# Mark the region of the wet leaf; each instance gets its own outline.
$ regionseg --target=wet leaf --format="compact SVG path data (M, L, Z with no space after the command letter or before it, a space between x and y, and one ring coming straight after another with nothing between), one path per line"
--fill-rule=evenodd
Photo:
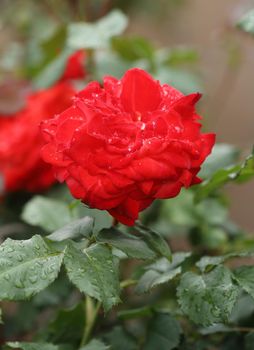
M231 271L223 266L218 266L208 274L202 275L198 275L192 272L188 272L183 275L177 290L178 300L182 310L190 319L196 323L208 326L214 323L222 323L226 322L236 302L239 292L239 288L233 283Z
M21 300L26 299L36 294L45 288L55 280L59 272L63 258L63 252L56 251L45 242L40 236L37 235L28 240L24 240L16 241L8 238L0 247L0 282L1 286L0 293L0 299L13 300Z
M254 298L254 266L242 266L234 270L234 277L237 282L244 290L246 292Z
M111 251L108 247L102 244L95 244L81 251L72 243L70 243L65 254L64 261L68 276L71 282L77 286L80 291L102 302L105 310L107 311L114 305L120 302L119 294L120 292L120 287L118 275L118 270L115 265Z
M32 350L59 350L59 347L56 345L51 344L47 343L37 343L19 342L10 342L8 343L7 344L7 349L9 348L13 349Z
M148 246L144 241L140 239L133 235L126 234L114 228L110 228L112 229L103 230L98 234L97 239L100 242L107 243L120 250L124 252L127 256L131 258L142 259L148 259L146 260L155 259L156 255Z
M87 216L83 218L76 220L55 231L51 234L47 236L47 238L53 241L60 241L72 238L87 237L89 237L92 232L94 222L93 218Z
M80 350L109 350L110 348L110 347L104 344L101 340L94 339L92 340L85 346L79 349Z

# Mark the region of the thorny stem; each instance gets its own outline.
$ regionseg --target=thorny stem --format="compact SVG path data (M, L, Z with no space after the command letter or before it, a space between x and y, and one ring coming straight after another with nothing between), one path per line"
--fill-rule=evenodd
M101 302L97 302L96 306L95 304L94 306L92 299L88 296L86 296L85 303L85 311L86 317L84 330L82 338L80 343L80 347L84 346L88 342L91 335L91 333L93 329L98 316L99 311L101 307Z

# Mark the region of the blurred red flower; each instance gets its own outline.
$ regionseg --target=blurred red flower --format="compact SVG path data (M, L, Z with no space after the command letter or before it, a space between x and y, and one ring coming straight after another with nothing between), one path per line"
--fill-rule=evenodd
M73 196L94 208L108 210L110 214L123 224L133 225L138 216L139 212L146 208L157 198L168 198L175 197L180 191L182 187L188 187L201 181L197 176L201 165L210 153L215 141L215 134L202 134L200 130L201 124L197 122L200 118L195 111L195 104L199 99L201 95L197 93L186 96L168 85L161 85L142 69L130 69L120 81L112 77L105 77L103 87L97 82L91 82L86 88L76 95L73 106L63 112L55 118L47 120L42 123L42 130L47 143L42 150L43 159L54 166L56 176L59 181L66 182Z
M60 80L62 81L74 79L81 79L85 78L86 74L85 67L84 68L85 56L85 51L83 50L79 50L77 51L71 55L67 61L64 72Z
M53 117L55 114L59 113L71 105L71 99L75 91L71 85L65 81L47 89L28 95L25 107L13 116L6 116L0 115L0 172L3 177L5 192L21 190L34 191L39 191L48 188L54 181L53 171L50 165L46 164L40 157L40 149L43 143L42 137L39 131L39 125L42 120Z

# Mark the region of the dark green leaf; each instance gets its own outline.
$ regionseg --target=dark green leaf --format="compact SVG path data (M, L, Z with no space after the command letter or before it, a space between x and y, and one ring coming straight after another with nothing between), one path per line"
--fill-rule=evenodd
M118 312L118 317L122 319L132 319L145 317L150 316L152 316L152 311L150 307L148 306L143 306L145 307L135 308L137 309L123 310Z
M120 301L119 296L120 288L118 275L118 271L115 265L111 251L108 247L102 244L96 244L87 248L82 251L75 247L74 243L70 243L65 254L64 261L69 279L83 292L92 297L102 302L105 310L109 310L114 305Z
M254 35L254 9L248 12L239 20L237 24L239 28L240 28L244 31L250 34Z
M155 259L156 255L148 246L145 242L133 235L126 234L114 228L103 230L98 234L97 239L100 242L107 243L120 250L124 252L127 256L131 258L142 259Z
M29 224L36 226L40 226L47 231L54 231L71 222L73 218L69 209L68 205L61 201L40 196L35 196L26 204L23 210L22 215L22 219Z
M55 280L59 272L63 258L63 252L56 251L45 242L40 236L37 235L28 240L15 241L8 238L0 247L0 282L1 286L0 293L0 298L10 300L20 300L29 298L45 288Z
M192 272L188 272L183 275L177 290L178 300L182 310L190 319L196 323L208 326L214 323L226 322L236 302L239 292L239 288L233 284L231 273L225 266L218 266L208 274L202 275L198 275Z
M74 23L70 24L68 28L67 41L67 46L75 50L84 48L87 49L92 49L103 48L107 47L111 38L120 34L124 31L127 25L127 18L121 11L117 10L113 10L103 18L94 23Z
M84 329L85 321L85 312L83 304L79 303L74 307L67 309L63 309L59 310L57 314L55 319L50 323L45 333L46 340L55 343L60 343L64 344L65 343L78 344L78 343L82 337L82 333Z
M49 239L53 241L61 241L66 239L82 237L89 237L89 236L92 232L94 222L93 218L87 216L83 218L73 221L72 222L57 230L48 236L46 237Z
M122 327L116 325L110 333L105 334L103 337L110 346L110 350L137 350L138 348L137 344L133 337L125 331Z
M244 341L245 345L245 348L243 349L248 350L253 350L254 348L254 333L252 332L253 333L248 333L245 337Z
M149 247L151 249L159 256L165 257L169 260L171 260L171 252L168 244L161 235L156 232L149 229L139 223L137 223L135 227L138 233L144 240Z
M136 60L145 58L152 62L154 57L154 49L150 43L150 42L145 39L141 37L135 37L127 38L122 37L120 38L114 38L112 41L112 46L115 51L124 59L130 61L134 61Z
M146 342L144 346L144 350L153 350L157 349L164 350L170 350L175 348L179 345L180 341L180 337L182 332L181 328L177 320L174 319L170 314L164 313L157 313L151 321L149 325L147 337Z

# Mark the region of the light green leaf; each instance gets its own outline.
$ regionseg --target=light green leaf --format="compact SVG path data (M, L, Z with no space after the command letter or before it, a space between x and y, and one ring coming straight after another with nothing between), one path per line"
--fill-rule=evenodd
M110 348L109 346L105 345L102 341L95 339L92 340L85 346L79 349L80 350L109 350Z
M55 280L59 272L63 258L63 252L56 251L47 244L40 236L37 235L28 240L22 240L16 241L8 238L0 247L0 299L15 300L20 300L29 298L45 288Z
M234 271L234 278L241 287L250 295L254 298L254 266L241 266Z
M109 229L101 231L97 237L97 241L107 243L120 250L124 252L127 256L131 258L142 259L155 259L156 255L148 246L145 242L133 235L126 234L114 228Z
M159 260L153 264L148 266L146 271L139 281L135 289L138 294L144 293L149 291L153 288L161 284L167 283L179 274L180 274L182 270L180 265L184 260L190 256L190 253L177 253L172 256L172 264L167 259L163 258Z
M242 164L231 167L227 169L222 169L215 172L213 176L199 185L196 194L195 200L198 201L202 200L210 195L216 191L229 182L236 182L240 183L248 180L254 176L254 152L249 156L248 156Z
M202 275L198 275L192 272L188 272L183 275L177 290L178 300L182 310L190 319L196 323L208 326L214 323L226 322L236 302L239 292L239 288L235 286L232 280L232 276L230 270L223 266L218 266L208 274Z
M199 171L199 176L203 179L207 178L214 174L217 171L223 168L225 168L234 165L237 160L239 156L239 150L234 146L229 144L219 143L214 146L211 155L208 156L208 157L202 166L202 168L200 172Z
M73 218L69 209L68 205L61 201L40 196L35 196L26 204L24 208L21 216L23 220L27 223L32 225L41 227L47 231L54 231L71 222Z
M14 349L31 350L59 350L59 347L56 345L51 344L47 343L43 343L37 342L39 343L18 342L8 342L7 345L10 348Z
M223 263L228 260L233 258L249 257L254 256L254 252L233 252L225 255L219 256L215 256L209 257L211 256L205 256L200 259L196 264L197 267L204 273L207 268L216 266Z
M93 218L86 216L86 217L74 221L57 230L51 234L47 236L47 238L53 241L62 241L66 239L82 237L89 237L89 236L92 232L94 222Z
M117 10L113 10L108 14L94 23L74 23L70 24L68 28L67 41L67 46L75 50L84 48L87 49L91 49L104 48L108 46L111 38L120 34L124 31L128 23L127 18L121 11Z
M66 65L67 60L74 51L74 50L69 48L65 48L54 60L47 65L45 67L33 80L33 84L36 89L44 89L49 87L59 79L63 73Z
M243 30L244 31L250 34L254 35L254 9L248 12L238 21L237 26Z
M151 321L149 325L148 333L145 345L144 346L144 350L153 350L157 349L164 350L169 350L174 349L178 346L180 342L180 338L182 331L180 325L177 320L174 319L170 314L166 313L157 313Z
M147 228L138 222L135 227L139 236L141 236L148 246L151 249L159 256L165 257L169 260L171 260L171 251L168 244L160 234Z
M120 302L119 296L120 290L118 271L115 265L111 251L108 247L102 244L95 244L81 251L72 243L70 243L65 254L64 261L68 276L72 283L73 283L78 287L80 291L102 302L105 310L107 311L114 305Z

